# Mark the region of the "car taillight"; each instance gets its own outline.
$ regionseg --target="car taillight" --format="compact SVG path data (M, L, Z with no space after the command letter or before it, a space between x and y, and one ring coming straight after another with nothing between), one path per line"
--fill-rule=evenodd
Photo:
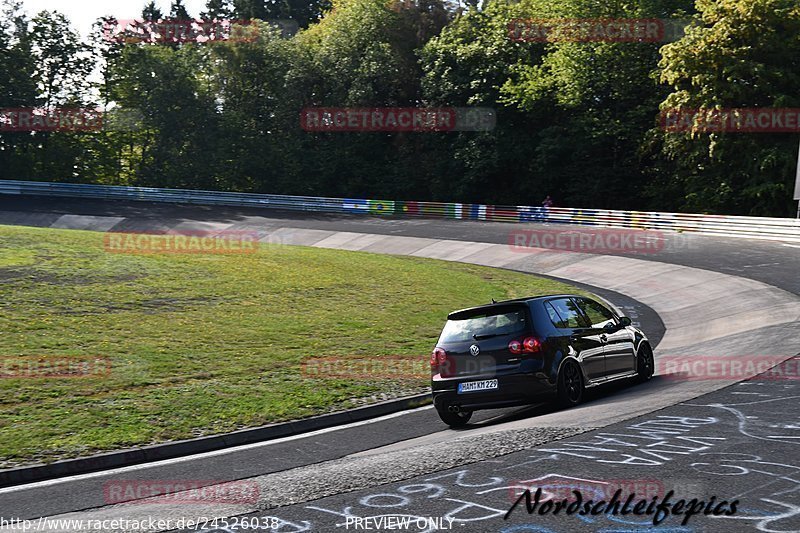
M508 347L509 351L513 354L518 354L522 353L523 347L521 342L517 340L513 340L509 342Z
M443 364L447 361L447 355L445 350L437 346L432 352L430 362L432 367L434 367Z
M533 337L528 337L524 339L522 344L524 352L529 353L535 353L541 351L541 342L537 338Z
M437 346L432 352L431 357L431 369L432 373L439 373L443 377L452 377L452 369L454 362L449 359L445 350Z

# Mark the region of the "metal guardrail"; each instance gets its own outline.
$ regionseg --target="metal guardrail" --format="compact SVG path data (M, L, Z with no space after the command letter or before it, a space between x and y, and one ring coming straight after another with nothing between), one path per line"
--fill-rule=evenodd
M576 224L581 225L686 232L713 235L745 237L800 242L800 219L690 214L523 206L500 206L476 204L333 198L141 187L112 186L65 183L0 180L0 194L130 200L190 204L260 207L285 210L387 216L405 216L526 223L531 222Z

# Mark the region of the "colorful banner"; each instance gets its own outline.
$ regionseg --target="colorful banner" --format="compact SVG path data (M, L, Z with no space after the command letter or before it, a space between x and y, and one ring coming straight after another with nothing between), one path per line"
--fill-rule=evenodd
M445 204L437 202L419 202L419 213L421 216L432 217L440 218L445 216Z
M486 207L486 219L492 221L502 221L517 222L519 219L519 215L516 208L512 206L495 206L491 205Z
M418 202L408 201L395 201L395 214L399 215L412 216L416 216L420 214L420 207Z
M475 220L486 220L486 214L487 206L483 204L470 204L469 211L469 218Z
M343 199L342 204L343 210L357 213L386 216L418 216L430 218L438 218L530 223L545 222L574 224L590 226L603 225L606 219L616 219L620 227L643 229L653 228L674 227L677 220L676 215L667 213L655 213L631 211L617 211L590 209L565 209L555 212L546 207L536 206L500 206L481 204L470 204L456 203L353 199Z
M394 212L394 201L384 200L369 200L369 211L371 214L384 215L392 215Z
M572 215L570 220L567 222L571 223L583 225L596 225L596 217L597 213L593 210L587 209L577 209Z
M342 202L342 209L349 211L357 211L365 212L369 210L369 204L368 200L360 199L344 199Z
M541 222L547 220L547 208L543 207L521 206L517 206L520 222Z
M458 219L463 219L463 211L461 203L447 203L445 207L445 217L449 218Z

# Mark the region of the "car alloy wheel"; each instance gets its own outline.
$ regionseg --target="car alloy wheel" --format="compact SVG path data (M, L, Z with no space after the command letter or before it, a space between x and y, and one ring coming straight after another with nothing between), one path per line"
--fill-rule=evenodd
M637 354L637 380L641 382L647 381L654 375L654 358L652 350L648 344L643 343L640 348Z
M568 407L579 404L583 395L583 381L580 369L574 362L569 361L564 364L559 375L558 390L559 403L563 406Z

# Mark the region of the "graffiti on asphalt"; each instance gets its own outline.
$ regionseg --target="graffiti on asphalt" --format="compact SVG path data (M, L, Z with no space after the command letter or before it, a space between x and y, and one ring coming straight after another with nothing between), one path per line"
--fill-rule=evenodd
M387 516L431 525L426 529L411 529L417 531L459 530L461 526L512 533L561 531L564 524L543 522L542 517L521 515L511 524L502 520L510 505L509 496L534 485L551 486L592 483L595 487L615 482L614 477L603 472L609 470L646 478L654 476L652 468L665 465L684 470L687 477L682 480L671 479L667 488L681 495L702 498L711 487L739 486L738 494L724 494L725 499L743 501L734 516L706 517L722 526L729 520L738 527L770 533L800 531L800 466L788 463L786 458L771 460L766 453L773 448L759 445L760 455L729 451L743 449L742 441L762 443L769 440L776 446L798 445L800 424L795 410L787 409L789 416L779 415L778 402L793 403L800 397L800 388L792 384L782 385L778 392L745 381L729 394L738 402L705 404L682 404L693 416L658 415L617 429L551 443L521 456L517 454L486 461L493 464L488 474L469 467L382 487L374 492L361 492L345 501L328 499L271 512L283 516L274 531L284 533L354 529L351 525L358 519L379 520ZM596 516L574 516L576 529L613 532L640 531L653 525L648 516L624 516L604 513ZM710 525L701 523L685 525L664 522L658 529L662 532L687 533ZM596 465L591 476L584 470L575 475L572 458L580 458L580 465ZM738 437L718 431L724 421ZM746 479L745 483L731 485L723 479Z
M737 516L724 518L751 524L758 530L767 533L800 531L800 466L754 454L725 452L703 453L690 467L700 474L718 476L729 479L746 478L746 489L735 497L750 497L751 507L742 508ZM759 445L758 449L767 452L774 451L776 445L800 446L800 415L794 406L799 398L800 387L793 383L785 383L776 389L775 385L754 380L738 383L731 395L746 401L730 403L688 404L692 407L719 411L733 417L739 434L750 442L772 442L771 446ZM788 407L781 413L779 402ZM757 502L761 504L758 509L751 506ZM796 453L787 456L796 458Z
M599 463L632 465L633 466L660 466L678 457L699 453L707 450L727 439L708 435L707 427L718 422L716 417L698 418L660 415L656 418L626 426L622 433L600 432L583 441L573 440L553 446L540 448L537 452L576 457L593 460ZM703 428L700 435L694 431Z

